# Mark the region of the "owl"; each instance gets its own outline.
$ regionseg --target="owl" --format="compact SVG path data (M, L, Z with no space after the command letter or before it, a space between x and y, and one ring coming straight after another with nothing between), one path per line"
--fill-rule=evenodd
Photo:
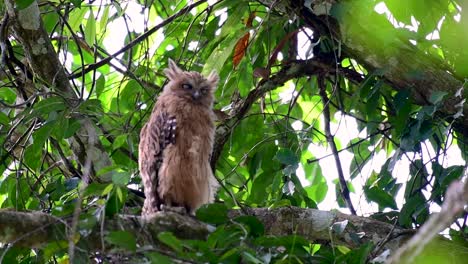
M219 78L216 72L212 72L209 76L205 77L197 72L182 71L173 61L169 59L169 67L164 72L169 81L158 98L148 121L143 127L140 134L139 151L139 167L146 197L142 211L142 216L147 216L161 209L162 205L170 207L184 207L187 213L193 214L201 205L212 202L218 186L210 165L210 158L212 151L215 131L213 106L214 94Z

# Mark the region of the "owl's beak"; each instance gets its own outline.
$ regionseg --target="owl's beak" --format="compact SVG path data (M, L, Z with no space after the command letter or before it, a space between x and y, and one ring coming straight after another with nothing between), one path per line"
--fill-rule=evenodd
M198 91L193 91L192 96L193 99L196 100L200 98L200 92Z

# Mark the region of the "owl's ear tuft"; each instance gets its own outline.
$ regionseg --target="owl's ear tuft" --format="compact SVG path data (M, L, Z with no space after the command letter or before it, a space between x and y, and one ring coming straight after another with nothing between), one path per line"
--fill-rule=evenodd
M213 70L208 76L207 78L208 82L212 85L213 90L215 90L217 85L219 81L219 76L216 71Z
M172 59L169 59L168 62L169 67L165 69L164 68L164 73L168 79L173 80L180 76L183 72Z

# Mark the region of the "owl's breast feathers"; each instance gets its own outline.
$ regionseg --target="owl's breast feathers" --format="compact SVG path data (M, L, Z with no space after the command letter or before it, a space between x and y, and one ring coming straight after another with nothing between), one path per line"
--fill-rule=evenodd
M175 144L171 144L164 149L163 156L163 160L159 172L159 183L158 192L164 204L168 205L185 206L191 213L202 205L213 200L215 191L217 187L217 182L213 175L210 165L210 156L212 151L214 134L214 114L212 110L205 107L187 102L177 97L167 97L159 107L167 112L169 116L174 116L177 124Z
M215 71L206 77L199 73L184 71L179 68L175 62L169 59L168 68L163 70L169 80L159 97L148 122L142 129L139 148L139 164L146 197L142 215L148 215L161 209L160 205L175 206L184 206L191 214L203 204L212 202L218 185L210 165L210 157L213 147L215 127L212 107L214 95L219 78Z

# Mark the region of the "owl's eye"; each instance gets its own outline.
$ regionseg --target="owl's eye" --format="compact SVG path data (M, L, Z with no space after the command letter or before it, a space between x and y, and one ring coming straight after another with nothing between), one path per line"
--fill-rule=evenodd
M191 84L185 83L183 85L182 83L182 88L187 90L191 90L193 88Z
M206 95L208 91L208 89L207 88L203 88L200 90L203 95Z

